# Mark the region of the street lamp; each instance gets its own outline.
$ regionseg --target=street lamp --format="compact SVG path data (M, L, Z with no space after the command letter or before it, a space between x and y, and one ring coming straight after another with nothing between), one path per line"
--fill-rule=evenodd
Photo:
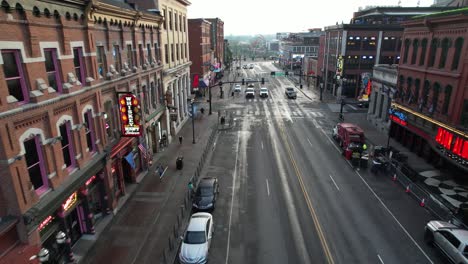
M193 138L192 142L193 144L197 143L195 141L195 124L194 122L195 118L194 103L193 99L188 98L187 100L188 104L189 102L191 106L192 124L192 130Z

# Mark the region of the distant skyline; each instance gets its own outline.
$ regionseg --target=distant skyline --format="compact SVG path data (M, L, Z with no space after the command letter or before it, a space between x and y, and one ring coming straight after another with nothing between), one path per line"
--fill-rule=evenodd
M237 35L275 34L278 32L298 32L305 31L310 28L322 28L340 23L349 23L352 17L354 12L357 12L359 7L372 6L398 6L398 0L328 0L324 1L312 0L290 0L277 2L270 0L188 0L192 3L188 8L188 18L212 18L217 17L224 21L224 30L225 36ZM426 7L433 4L435 0L401 0L401 6L406 7L416 7L419 1L421 7Z

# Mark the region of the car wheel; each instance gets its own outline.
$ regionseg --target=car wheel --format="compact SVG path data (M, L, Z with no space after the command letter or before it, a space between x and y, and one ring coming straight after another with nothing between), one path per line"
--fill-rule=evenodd
M425 241L428 245L432 245L433 243L434 237L433 233L429 230L426 230L424 235L424 239Z

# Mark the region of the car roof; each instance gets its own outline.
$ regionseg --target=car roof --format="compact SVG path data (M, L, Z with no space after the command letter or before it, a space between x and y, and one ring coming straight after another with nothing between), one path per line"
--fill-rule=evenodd
M200 181L198 185L201 187L212 186L213 184L217 179L213 177L208 177L210 178L204 178L200 179Z
M262 87L259 89L263 90L267 90L267 88L266 87Z
M205 230L207 221L212 218L212 215L210 213L200 212L192 215L188 226L187 231L203 231Z
M451 232L461 241L465 244L468 244L468 230L462 229L451 229Z

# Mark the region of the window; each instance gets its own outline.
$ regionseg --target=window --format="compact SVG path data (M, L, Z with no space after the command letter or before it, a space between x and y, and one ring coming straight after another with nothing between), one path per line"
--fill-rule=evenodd
M427 105L430 89L430 85L429 81L426 80L424 83L422 103L422 107L426 107Z
M463 127L468 128L468 99L465 99L463 105L462 112L460 120L460 125Z
M432 102L429 111L430 113L434 113L437 109L438 102L440 91L440 84L436 82L437 83L434 83L433 87Z
M409 101L412 94L411 90L412 86L412 79L413 78L409 77L407 79L407 87L405 97L406 95L406 100Z
M30 180L37 194L41 194L48 189L48 181L45 168L45 163L39 138L39 136L35 136L32 138L24 141L25 156L26 164Z
M436 55L438 44L438 39L433 39L431 42L429 58L429 67L433 67L435 63Z
M45 64L49 85L51 87L55 90L59 92L62 92L62 83L59 71L58 61L57 58L56 49L46 49L44 50L45 60Z
M425 57L427 49L427 39L423 39L421 43L421 54L419 62L420 67L421 66L425 64Z
M174 13L174 20L175 26L174 30L177 31L179 28L178 23L179 19L179 15L175 12Z
M151 102L152 107L155 109L157 107L156 102L157 104L157 97L156 90L154 82L151 82L150 85L150 90L149 95L148 97Z
M184 46L185 59L187 59L188 55L187 54L187 43L185 43Z
M119 45L114 45L113 48L113 56L115 65L115 69L119 72L121 71L121 58Z
M464 42L463 38L457 38L455 42L455 51L451 68L451 70L457 70L458 68L461 55Z
M447 231L442 231L444 230L440 231L440 234L444 236L450 244L457 249L460 245L461 242L452 234Z
M442 110L442 114L447 114L448 112L451 96L452 90L452 86L448 85L449 86L446 86L444 94L444 100Z
M127 46L127 63L130 68L132 68L134 65L133 57L132 46L133 45L129 44Z
M180 60L179 48L179 44L176 44L176 54L177 60Z
M75 165L75 161L74 157L75 155L72 142L71 128L71 124L70 121L66 121L65 123L59 126L60 134L61 138L62 136L61 145L62 153L66 167L74 167Z
M143 48L143 44L139 44L138 46L139 48L139 52L140 66L143 67L145 58L144 57Z
M89 150L89 152L95 152L96 150L95 140L94 125L93 121L92 114L91 110L88 110L84 115L85 128L86 130L85 132L86 136L87 146Z
M97 55L98 72L101 78L105 76L107 73L107 69L106 65L107 65L105 54L105 51L103 46L98 46L97 48L97 52L96 57Z
M347 50L359 50L361 42L360 37L349 36L347 42Z
M412 51L411 65L412 64L416 64L417 55L418 53L419 41L420 40L417 39L413 40Z
M420 79L416 79L415 82L415 86L413 98L414 98L414 102L416 102L417 103L419 99L420 89L420 83L421 85ZM412 103L412 102L413 101L409 102Z
M152 52L151 45L149 42L147 45L147 52L148 60L151 61L152 61Z
M363 50L375 50L376 48L376 38L374 37L364 37L363 40L362 45Z
M403 90L404 82L404 76L402 75L399 76L398 87L398 94L397 98L402 96L404 92Z
M163 28L166 29L167 29L167 19L168 21L167 17L167 13L165 9L163 9L163 15L164 19Z
M169 63L169 57L168 44L165 44L165 48L164 46L165 50L165 63Z
M395 51L396 47L397 41L395 37L384 37L382 43L382 51Z
M171 61L174 62L174 57L175 59L174 52L174 44L171 44Z
M2 50L3 67L5 79L6 83L7 83L9 95L14 97L20 102L27 102L29 98L21 62L20 57L20 50Z
M169 27L170 30L173 30L173 23L172 18L173 20L172 13L173 12L169 11L169 15L168 19Z
M407 63L409 49L410 45L410 41L409 39L405 39L405 44L404 48L405 48L404 52L403 61L404 64Z
M83 48L79 47L73 49L74 59L74 61L75 75L82 84L85 82L85 76L84 61L82 49Z
M446 38L445 37L442 41L441 46L441 54L439 64L439 68L444 68L446 63L448 51L450 43L450 40Z
M183 17L181 14L179 17L180 21L179 22L179 30L182 31L183 31Z
M159 45L156 41L154 44L154 55L156 62L156 63L160 60L159 49L158 50Z

